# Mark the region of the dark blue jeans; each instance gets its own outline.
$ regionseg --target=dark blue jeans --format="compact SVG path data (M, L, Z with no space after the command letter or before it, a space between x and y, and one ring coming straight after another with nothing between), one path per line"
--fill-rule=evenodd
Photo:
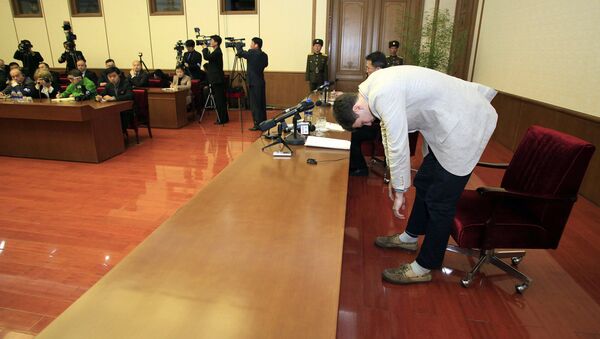
M416 260L419 265L428 269L435 269L441 267L449 238L456 210L457 203L471 175L457 176L450 173L443 168L436 159L431 150L424 160L416 175L413 183L416 188L416 196L406 230L406 233L412 236L425 235L424 241Z

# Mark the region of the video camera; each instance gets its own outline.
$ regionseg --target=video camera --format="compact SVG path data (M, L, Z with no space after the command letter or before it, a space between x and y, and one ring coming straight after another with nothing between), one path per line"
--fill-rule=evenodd
M30 51L33 46L29 40L21 40L19 44L18 45L18 50L21 52L26 52Z
M237 39L233 37L225 37L226 42L225 45L228 48L233 48L237 49L245 47L245 41L244 43L245 38L237 38Z
M74 33L73 35L72 27L69 21L64 21L62 27L64 31L66 37L66 41L72 43L74 46L74 43L77 38L77 37Z
M211 40L210 36L201 35L200 32L200 28L196 27L194 29L196 35L196 39L195 41L196 45L201 46L209 46L210 44L210 40Z
M184 44L182 40L178 40L175 45L174 48L174 50L176 50L178 55L182 53L185 48Z

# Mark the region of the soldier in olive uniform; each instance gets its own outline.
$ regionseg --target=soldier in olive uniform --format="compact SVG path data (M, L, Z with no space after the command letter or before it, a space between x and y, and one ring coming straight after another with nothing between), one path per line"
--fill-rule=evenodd
M387 67L402 65L403 65L403 58L396 55L400 46L400 44L398 41L394 40L389 42L389 50L390 54L387 58Z
M307 59L306 72L306 81L309 81L310 90L312 91L316 89L326 81L328 80L328 56L321 54L321 50L323 45L323 39L314 39L312 49L313 54L308 55Z

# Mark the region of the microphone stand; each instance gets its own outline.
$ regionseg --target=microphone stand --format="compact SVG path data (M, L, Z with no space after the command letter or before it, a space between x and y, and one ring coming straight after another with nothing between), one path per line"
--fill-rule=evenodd
M289 147L288 143L282 138L282 134L283 130L282 123L279 123L277 130L277 134L278 135L274 136L275 141L274 141L270 144L265 146L260 150L263 151L267 148L271 147L278 144L281 144L290 151L291 154L293 154L293 150Z
M300 117L299 113L296 113L293 118L293 134L289 134L286 138L286 140L289 144L294 145L304 145L306 139L303 134L298 134L297 129L297 123L300 118Z

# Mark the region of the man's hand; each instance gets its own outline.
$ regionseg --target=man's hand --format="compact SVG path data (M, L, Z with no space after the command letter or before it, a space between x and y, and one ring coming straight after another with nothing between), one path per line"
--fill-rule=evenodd
M136 74L135 70L131 69L130 72L131 77L135 77L136 75Z
M393 205L392 209L395 216L400 219L405 219L405 215L400 213L400 210L404 211L406 208L406 203L403 192L395 192L393 189L391 182L388 185L388 194L389 198L393 201Z

